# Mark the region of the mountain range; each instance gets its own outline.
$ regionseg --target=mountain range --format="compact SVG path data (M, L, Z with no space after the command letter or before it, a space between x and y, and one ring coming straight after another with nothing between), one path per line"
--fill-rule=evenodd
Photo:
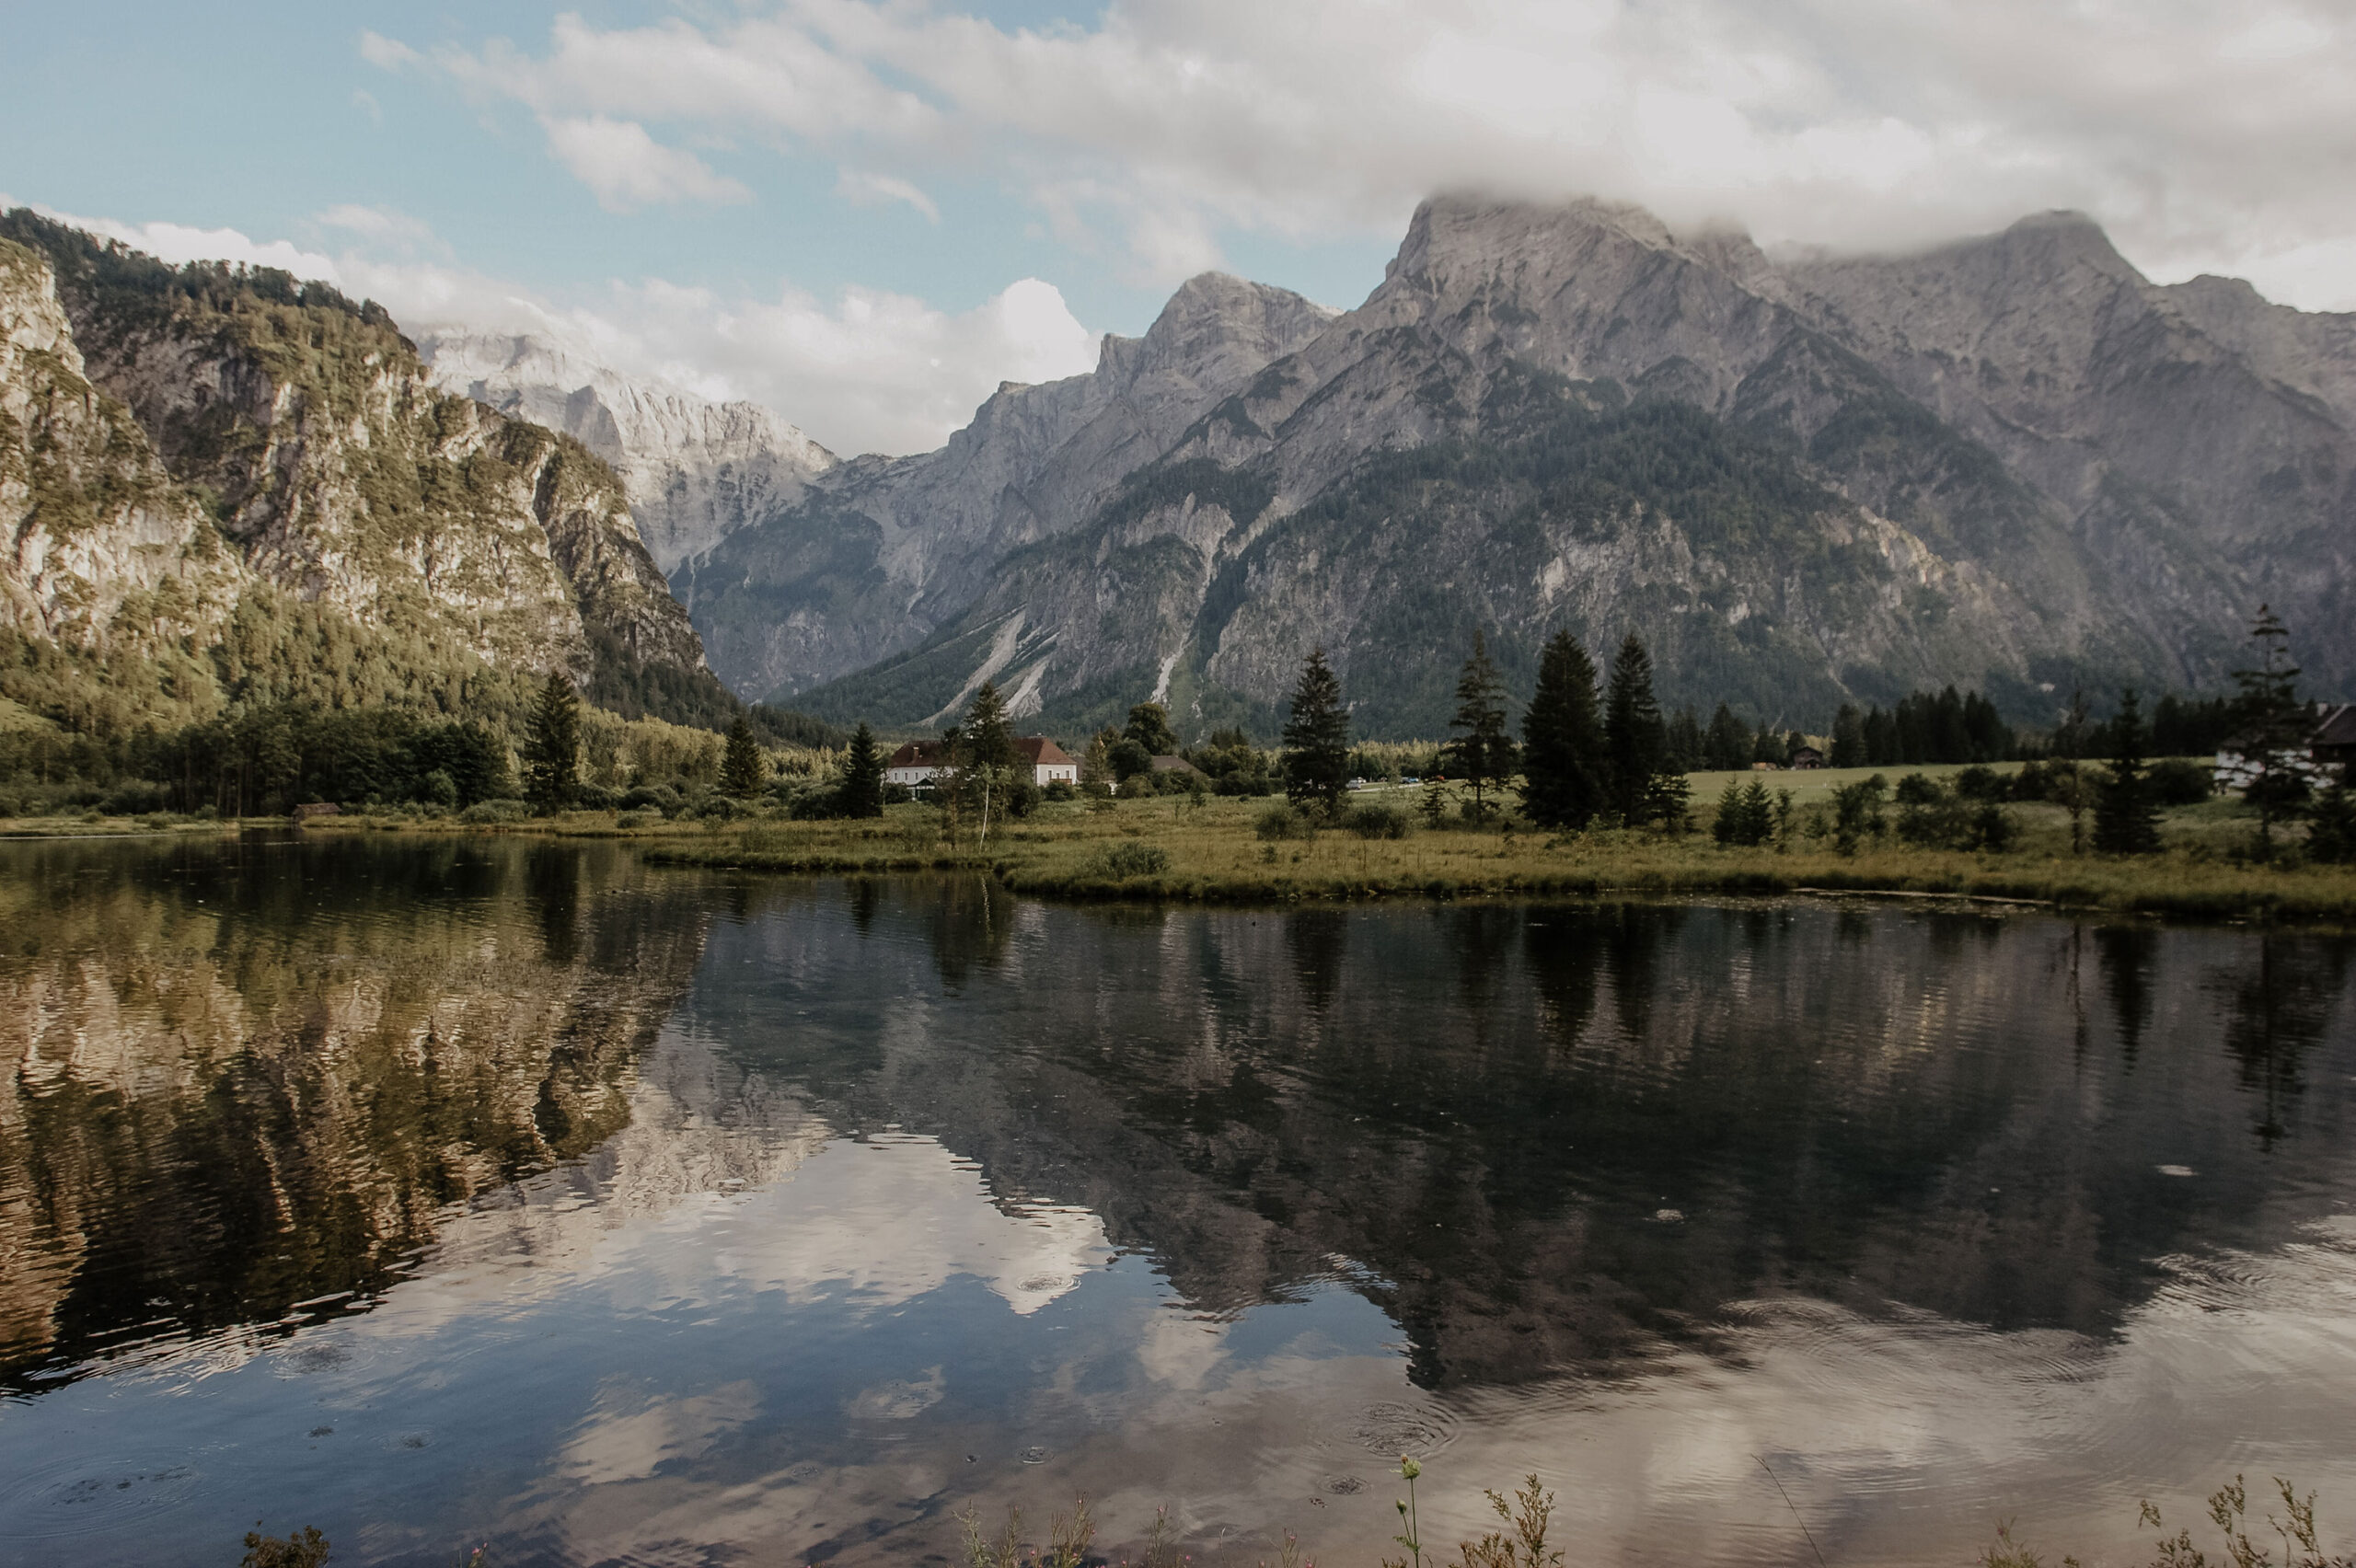
M1665 701L1733 704L1759 721L1821 729L1838 705L1952 683L1984 689L2017 721L2048 721L2074 687L2216 689L2244 655L2243 626L2262 600L2290 621L2311 687L2327 692L2356 677L2356 625L2346 601L2356 496L2356 317L2292 311L2226 278L2154 285L2084 216L2057 213L1906 257L1770 257L1737 232L1675 230L1641 210L1592 200L1541 206L1453 195L1421 206L1380 285L1348 312L1215 272L1184 283L1142 338L1105 337L1093 372L1043 386L1005 385L937 452L841 460L769 410L616 372L560 336L401 330L381 309L268 271L169 267L20 211L0 221L0 501L14 531L0 585L15 635L88 676L0 695L70 729L75 701L156 718L250 696L454 702L561 666L606 705L711 722L745 696L907 732L941 725L992 678L1027 725L1078 735L1153 696L1187 739L1229 722L1271 736L1303 654L1325 647L1367 736L1436 735L1475 632L1525 692L1542 640L1566 627L1600 657L1633 629L1652 647Z
M1421 206L1381 285L1351 312L1213 273L1187 282L1141 340L1107 337L1095 372L1042 386L1005 386L938 453L839 464L780 512L733 530L674 573L718 671L737 687L829 715L935 725L989 677L1045 727L1084 731L1149 695L1170 700L1183 734L1234 721L1269 733L1304 652L1322 643L1342 674L1361 733L1432 735L1443 727L1455 670L1479 629L1523 690L1543 638L1566 626L1600 653L1634 629L1651 644L1669 701L1732 700L1761 720L1821 727L1838 704L1952 683L1985 688L2015 718L2046 721L2074 686L2216 687L2241 656L2243 628L2262 599L2289 618L2314 685L2356 674L2356 625L2345 612L2356 456L2356 317L2295 312L2224 278L2153 285L2082 215L2056 213L1909 257L1775 260L1735 232L1679 233L1641 210L1590 200L1549 207L1451 196Z

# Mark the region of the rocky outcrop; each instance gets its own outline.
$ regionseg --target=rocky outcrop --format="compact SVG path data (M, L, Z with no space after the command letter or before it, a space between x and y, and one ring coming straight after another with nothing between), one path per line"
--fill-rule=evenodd
M1286 317L1284 330L1226 333L1182 421L1137 421L1123 441L1081 441L1114 366L1056 389L1053 465L975 468L971 452L1016 453L991 405L945 450L861 483L849 473L797 514L742 534L714 554L696 608L724 673L822 711L913 723L931 717L987 663L1051 727L1087 728L1148 695L1167 696L1194 732L1237 719L1266 731L1308 646L1334 655L1365 732L1438 733L1454 666L1480 628L1518 680L1550 631L1567 626L1600 653L1632 628L1652 642L1671 700L1734 700L1761 719L1817 727L1838 703L1952 682L1983 687L2019 719L2043 720L2072 686L2213 686L2237 659L2243 619L2263 598L2292 617L2309 671L2327 684L2356 676L2356 637L2340 607L2356 505L2350 410L2356 338L2347 320L2283 311L2216 279L2161 289L2138 275L2086 220L2061 214L1915 257L1776 264L1738 234L1680 234L1641 210L1592 201L1547 207L1461 197L1426 202L1376 292L1346 315ZM826 636L762 634L751 607L812 583L808 562L829 562L843 594L810 604ZM1178 322L1235 320L1236 294L1189 284L1154 333L1184 343ZM903 590L888 616L831 616L866 571ZM885 662L811 689L864 646Z
M417 348L438 386L575 438L610 467L624 487L641 536L661 570L667 574L742 526L791 506L816 478L836 467L835 455L768 409L745 401L715 402L657 380L629 377L542 336L444 332L420 334Z
M85 649L200 635L216 624L236 569L201 508L173 482L124 406L91 384L47 265L34 252L0 239L0 525L6 526L7 555L0 564L0 616L17 631Z
M18 630L89 646L134 634L184 641L183 659L223 634L238 602L295 600L341 627L330 637L381 647L384 663L410 668L413 697L449 704L468 666L520 678L563 668L593 688L638 691L657 670L676 688L721 691L704 665L700 642L639 536L619 482L580 442L439 389L383 310L271 272L168 267L19 211L4 219L13 236L0 288L10 343L0 383L11 423L0 434L16 553L5 585ZM222 697L181 690L179 706L200 711ZM200 656L188 677L202 686L222 673Z
M1316 335L1333 313L1288 292L1208 273L1184 284L1143 339L1105 338L1095 372L1039 386L1004 385L940 452L902 459L860 458L831 471L804 502L732 536L674 577L725 677L750 694L797 692L918 645L976 604L1008 554L1070 531L1108 501L1126 475L1157 459L1269 362Z

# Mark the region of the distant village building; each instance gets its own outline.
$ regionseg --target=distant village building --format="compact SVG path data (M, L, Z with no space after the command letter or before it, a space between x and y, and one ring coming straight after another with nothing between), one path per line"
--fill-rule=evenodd
M1803 745L1794 749L1790 755L1789 767L1795 770L1809 770L1821 769L1825 765L1825 755L1821 750L1811 745Z
M930 788L951 770L946 742L926 741L904 744L886 761L885 782L912 790ZM1034 782L1042 788L1056 782L1078 784L1079 764L1052 740L1045 737L1017 737L1013 743L1019 757L1030 767Z
M2294 745L2283 758L2286 769L2302 775L2312 784L2322 784L2331 771L2344 772L2356 758L2356 704L2317 704L2312 706L2312 723L2302 750ZM2214 763L2214 785L2219 791L2244 790L2258 778L2259 769L2257 759L2248 752L2253 739L2246 732L2231 736L2222 743Z

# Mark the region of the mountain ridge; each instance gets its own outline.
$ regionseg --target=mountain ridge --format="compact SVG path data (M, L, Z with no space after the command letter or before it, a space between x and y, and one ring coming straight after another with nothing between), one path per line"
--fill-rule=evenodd
M803 663L754 657L746 609L804 586L794 559L763 551L783 534L811 560L896 505L900 548L923 536L906 518L930 499L882 468L721 545L699 564L694 612L723 671L824 712L927 723L987 664L1034 717L1085 727L1154 692L1174 695L1195 732L1227 716L1266 725L1312 642L1366 677L1365 722L1434 732L1446 716L1437 696L1477 627L1520 669L1551 626L1569 624L1600 653L1632 627L1654 640L1670 697L1802 704L1809 709L1954 682L1995 691L2017 718L2045 720L2075 685L2210 686L2232 664L2241 619L2264 597L2294 617L2323 680L2356 674L2356 646L2340 614L2356 452L2339 400L2356 381L2356 331L2214 283L2152 285L2079 213L2037 214L2002 232L1901 257L1775 261L1733 231L1679 232L1639 208L1590 200L1549 206L1450 195L1421 204L1382 282L1357 309L1320 317L1219 363L1218 396L1141 462L1165 427L1137 427L1126 444L1062 447L1053 480L1010 471L942 504L1034 507L1030 532L972 545L896 635L805 643ZM1553 501L1538 476L1561 465L1522 448L1543 440L1587 442L1619 491L1610 525ZM1758 493L1704 492L1629 466L1630 443L1685 443L1645 461L1719 463ZM1669 494L1704 513L1815 498L1761 536L1664 511ZM1405 474L1421 450L1451 473L1376 498L1367 476ZM1372 577L1334 571L1343 537L1390 562ZM1093 409L1104 397L1111 348L1097 372L1055 395ZM993 399L942 453L992 441ZM1807 564L1839 556L1854 570L1842 584ZM924 581L922 559L894 564L902 581Z

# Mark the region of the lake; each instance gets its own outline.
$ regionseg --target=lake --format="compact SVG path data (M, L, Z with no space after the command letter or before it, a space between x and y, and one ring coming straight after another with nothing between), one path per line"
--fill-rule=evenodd
M1482 1523L1481 1489L1542 1476L1573 1562L1814 1562L1969 1563L2003 1519L2057 1557L2148 1557L2140 1497L2188 1525L2220 1480L2283 1474L2321 1491L2328 1538L2356 1527L2356 1052L2343 938L1832 902L1408 905L1274 911L1078 907L1017 900L981 880L768 881L648 867L618 844L267 835L202 843L17 843L0 854L0 1539L16 1561L233 1565L247 1528L322 1528L342 1562L447 1563L486 1540L497 1564L956 1560L960 1509L1021 1506L1034 1531L1084 1493L1117 1560L1165 1506L1196 1563L1257 1562L1291 1529L1321 1563L1374 1562L1397 1528L1398 1456L1419 1456L1424 1537L1449 1544Z

